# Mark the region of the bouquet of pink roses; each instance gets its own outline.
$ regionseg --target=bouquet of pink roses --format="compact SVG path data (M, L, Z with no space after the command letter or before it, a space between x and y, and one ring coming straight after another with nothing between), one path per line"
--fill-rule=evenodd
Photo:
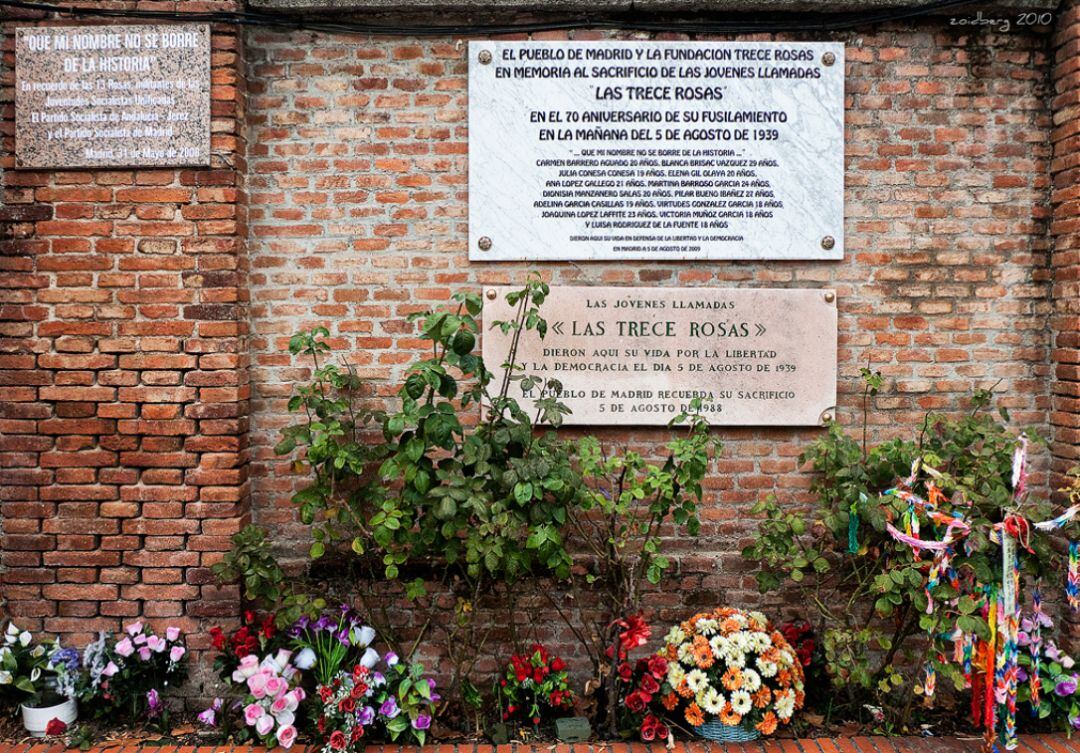
M77 687L79 700L98 717L123 717L131 721L146 719L163 726L167 725L167 714L162 695L168 685L181 685L186 675L185 659L187 651L180 628L168 626L163 636L157 635L140 621L126 626L119 636L103 632L84 649L82 663L85 671Z
M245 726L251 728L255 736L269 749L278 745L288 749L294 744L297 734L295 722L298 708L307 695L300 686L301 672L292 662L292 652L282 648L275 654L266 656L261 661L255 653L243 657L231 677L232 682L242 687L245 694L240 704Z

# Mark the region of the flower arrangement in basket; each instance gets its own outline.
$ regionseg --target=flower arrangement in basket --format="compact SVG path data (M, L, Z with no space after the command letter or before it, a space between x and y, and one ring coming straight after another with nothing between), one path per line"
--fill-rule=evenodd
M802 666L795 651L761 613L718 607L711 612L697 614L674 628L666 636L664 648L658 653L668 661L666 677L661 689L660 701L669 713L681 715L703 738L725 741L746 740L773 733L781 725L788 724L804 701L804 678Z

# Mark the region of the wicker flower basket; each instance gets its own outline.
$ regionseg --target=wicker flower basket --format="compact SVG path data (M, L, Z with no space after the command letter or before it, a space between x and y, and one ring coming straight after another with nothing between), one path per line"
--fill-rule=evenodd
M698 735L706 739L719 742L747 742L756 740L760 738L760 733L756 728L739 725L734 726L724 724L716 717L712 717L703 724L696 728Z

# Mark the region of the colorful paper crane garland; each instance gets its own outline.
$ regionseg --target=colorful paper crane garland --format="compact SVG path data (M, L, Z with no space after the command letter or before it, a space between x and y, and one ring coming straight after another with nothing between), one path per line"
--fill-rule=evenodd
M982 588L980 613L989 628L989 639L983 640L958 625L946 635L954 642L952 661L960 666L967 686L972 690L972 713L975 726L985 726L987 747L995 751L1016 749L1016 708L1020 671L1019 630L1022 606L1021 601L1020 552L1031 551L1031 538L1034 533L1051 533L1062 529L1080 513L1080 505L1073 505L1054 519L1032 523L1019 512L1026 492L1028 438L1021 434L1014 452L1012 474L1013 506L990 533L990 540L1001 547L1002 576L1000 589L994 583ZM926 552L933 553L925 587L928 615L936 609L931 593L944 577L959 594L960 576L951 563L959 545L969 555L971 527L962 511L943 512L942 505L946 498L937 484L942 474L916 460L908 478L884 493L908 504L900 519L901 528L886 522L886 530L897 542L910 547L917 560ZM1070 609L1080 610L1080 542L1072 541L1069 546L1066 593ZM1041 688L1039 674L1043 644L1040 626L1031 634L1030 651L1032 670L1029 674L1031 706L1038 710ZM919 514L946 528L940 541L920 538ZM927 661L922 692L929 702L936 685L936 663ZM1040 584L1036 583L1031 594L1033 623L1042 624L1042 597ZM857 522L849 525L849 550L856 551ZM926 496L925 500L913 491L924 473ZM947 661L945 653L936 653L938 667Z

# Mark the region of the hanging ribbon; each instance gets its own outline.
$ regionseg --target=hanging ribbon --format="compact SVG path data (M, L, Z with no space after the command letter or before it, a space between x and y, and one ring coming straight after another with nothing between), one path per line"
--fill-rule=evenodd
M859 522L858 507L859 502L865 503L868 501L865 493L860 492L858 502L852 502L849 508L848 537L848 553L855 554L858 552L858 538L857 538Z
M1016 726L1016 707L1019 672L1018 647L1019 619L1017 597L1019 586L1019 563L1016 546L1017 541L1007 524L1002 539L1002 575L1003 589L1001 611L1002 625L1005 631L1002 642L1000 669L1000 688L1003 692L1004 698L999 697L997 701L1005 703L1005 712L1002 727L1002 742L1006 750L1013 750L1017 747Z
M1041 687L1040 671L1042 648L1042 638L1041 634L1043 617L1043 612L1041 602L1041 583L1037 581L1032 590L1032 624L1029 647L1031 662L1031 672L1029 680L1031 712L1033 716L1037 716L1041 701L1040 695Z
M1066 593L1068 603L1071 611L1076 612L1080 609L1080 542L1075 541L1071 541L1069 545L1068 563Z

